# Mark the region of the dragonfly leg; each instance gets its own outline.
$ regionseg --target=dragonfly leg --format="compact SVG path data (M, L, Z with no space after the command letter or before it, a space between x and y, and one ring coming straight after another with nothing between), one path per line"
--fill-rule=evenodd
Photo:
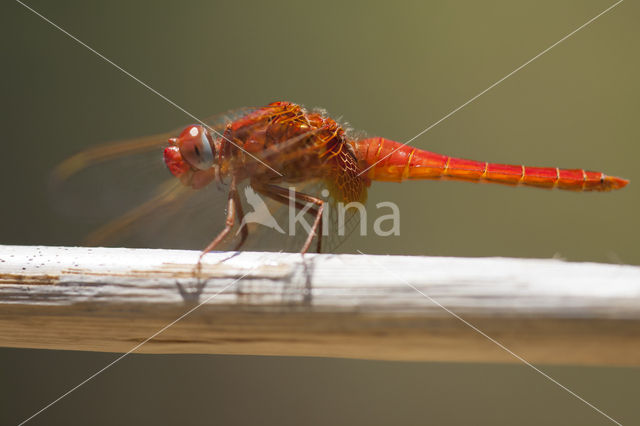
M237 203L238 199L236 180L234 176L231 181L227 205L227 217L225 223L225 227L211 242L201 253L198 262L199 267L203 256L214 249L228 234L234 226L239 203ZM246 236L244 233L240 242L243 243Z
M322 229L322 223L324 207L324 201L316 197L306 194L298 192L293 192L297 200L301 200L315 204L318 207L310 211L315 215L314 222L307 238L301 251L302 255L307 252L315 235L317 237L317 253L321 253L322 245L322 237L321 232L317 232Z
M244 214L241 201L238 193L235 189L232 194L233 196L236 209L236 216L239 223L243 225L240 229L240 240L233 250L237 251L240 249L245 242L248 236L248 227L243 223L244 219Z
M300 252L304 254L308 251L314 237L317 236L317 252L320 253L322 249L322 235L318 231L322 229L322 222L324 207L324 200L307 194L296 191L291 191L276 185L270 184L265 185L252 183L252 187L258 192L270 198L283 204L288 205L291 200L297 209L301 210L307 207L307 203L311 203L316 206L309 209L309 213L315 217L307 238ZM291 198L291 192L293 195L293 201Z

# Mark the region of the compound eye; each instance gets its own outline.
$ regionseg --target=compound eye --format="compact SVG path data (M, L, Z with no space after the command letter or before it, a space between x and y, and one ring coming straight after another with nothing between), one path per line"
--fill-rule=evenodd
M186 128L178 138L178 144L180 148L180 152L185 160L193 167L200 170L207 170L213 166L214 158L213 151L208 132L202 125L194 125Z

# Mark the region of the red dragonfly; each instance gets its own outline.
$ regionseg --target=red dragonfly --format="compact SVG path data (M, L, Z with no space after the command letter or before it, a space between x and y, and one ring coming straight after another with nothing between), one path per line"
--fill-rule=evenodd
M164 143L164 164L175 178L148 201L99 229L93 235L93 242L98 243L131 227L158 213L162 209L182 202L182 190L201 191L205 188L227 183L225 226L202 251L203 255L217 247L230 236L235 225L244 223L245 216L239 194L239 186L243 181L259 194L280 204L306 209L313 221L300 249L303 254L309 250L316 236L316 251L322 251L323 211L337 203L364 202L371 182L428 179L448 179L541 187L578 191L607 191L624 187L629 181L602 173L577 169L543 168L518 165L507 165L461 159L422 150L380 137L358 138L353 136L334 120L321 111L310 111L291 102L275 102L261 108L246 109L214 126L198 124L188 126L176 137L161 139L157 136L102 146L84 151L63 162L54 173L55 181L66 180L91 165L150 150L159 157L159 143ZM327 201L311 191L292 190L290 185L302 185L315 181L328 190L330 196ZM249 227L240 225L236 250L243 246L249 235Z

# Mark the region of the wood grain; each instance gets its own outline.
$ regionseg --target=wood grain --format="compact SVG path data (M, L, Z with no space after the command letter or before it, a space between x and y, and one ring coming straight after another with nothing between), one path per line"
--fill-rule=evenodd
M557 260L341 255L306 255L282 253L213 253L207 256L199 279L194 268L199 252L171 250L0 246L0 346L118 352L127 352L146 340L136 351L147 353L200 353L342 357L392 360L488 362L520 362L510 351L532 363L599 365L640 365L640 268L635 266L564 262Z

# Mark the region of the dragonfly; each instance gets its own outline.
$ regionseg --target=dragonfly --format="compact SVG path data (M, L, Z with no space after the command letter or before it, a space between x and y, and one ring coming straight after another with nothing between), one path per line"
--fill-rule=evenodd
M607 191L623 188L629 180L598 172L576 169L501 164L463 159L427 151L381 137L358 136L322 110L309 110L295 103L280 101L261 107L244 109L184 128L178 133L148 137L90 148L67 159L54 170L53 181L63 182L98 164L149 151L158 159L162 153L164 167L170 172L169 180L154 191L154 195L134 208L99 228L92 235L92 240L98 243L123 233L167 209L185 204L185 198L214 186L226 197L224 223L215 236L210 236L201 256L215 249L232 236L236 241L235 249L240 250L251 235L239 191L242 184L273 203L305 212L311 222L298 250L304 254L310 250L315 239L314 251L322 252L327 209L334 209L338 204L365 203L370 184L375 181L398 182L409 180L457 180L578 191ZM327 198L318 195L317 188L324 188ZM218 202L207 209L222 209ZM336 234L336 229L331 229L329 237Z

